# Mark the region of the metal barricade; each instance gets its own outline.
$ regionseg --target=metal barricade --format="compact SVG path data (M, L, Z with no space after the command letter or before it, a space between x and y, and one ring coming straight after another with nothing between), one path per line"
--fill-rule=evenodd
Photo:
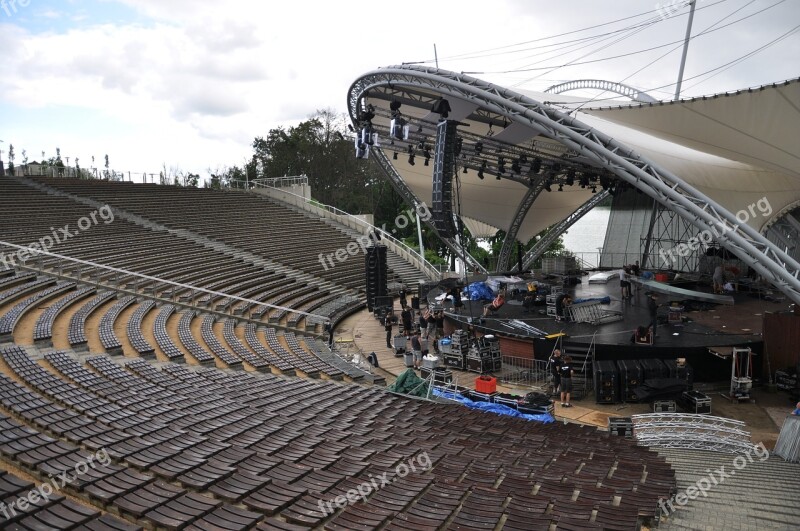
M502 383L520 386L524 386L543 390L552 385L552 378L547 366L547 361L526 358L507 356L502 356L502 369L499 375L496 375Z

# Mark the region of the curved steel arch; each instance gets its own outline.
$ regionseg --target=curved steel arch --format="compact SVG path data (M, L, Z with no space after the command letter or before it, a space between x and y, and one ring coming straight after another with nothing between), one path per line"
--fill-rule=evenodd
M631 100L643 103L655 103L659 100L657 100L645 92L625 84L604 80L586 79L576 80L554 85L547 89L543 92L557 94L574 90L587 89L594 89L607 91L630 98Z
M732 213L671 172L603 133L563 113L517 93L466 75L413 65L403 65L373 71L363 75L351 85L348 99L351 117L355 118L354 113L361 98L372 86L413 86L430 88L471 101L477 101L483 107L503 115L518 123L529 124L545 131L547 136L566 145L645 193L699 228L711 232L721 244L730 250L796 303L800 303L800 264L778 248L750 226L741 224Z
M497 271L503 271L507 269L513 249L519 230L526 215L544 188L546 180L540 177L533 186L530 186L519 203L514 216L506 232L506 236L504 240L498 257L497 266Z

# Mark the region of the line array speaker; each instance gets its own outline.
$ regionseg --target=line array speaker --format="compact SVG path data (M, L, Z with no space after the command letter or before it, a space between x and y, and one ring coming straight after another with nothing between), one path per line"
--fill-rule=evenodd
M456 233L456 228L453 220L452 203L452 180L455 169L456 145L457 139L456 130L457 122L446 120L438 123L434 159L432 209L433 224L443 237L453 237Z
M367 305L370 312L374 311L376 297L384 297L388 295L388 279L387 250L386 246L382 245L373 245L366 248L365 261L366 285Z

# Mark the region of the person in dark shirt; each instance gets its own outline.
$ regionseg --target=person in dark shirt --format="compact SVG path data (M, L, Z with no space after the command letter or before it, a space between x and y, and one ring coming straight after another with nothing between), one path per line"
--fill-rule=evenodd
M422 361L422 350L420 338L420 332L417 330L411 340L411 344L413 359L413 365L415 369L419 369L421 365Z
M327 334L328 332L328 346L330 349L333 345L334 337L334 332L332 323L330 321L326 321L324 329Z
M658 308L657 295L651 291L648 295L648 309L651 321L650 325L653 343L655 342L657 326L658 322Z
M561 352L559 349L555 349L552 354L549 360L550 368L551 372L553 376L553 394L558 394L561 383L560 367L563 363L563 360L561 356Z
M463 303L461 297L460 289L458 287L454 287L451 291L451 295L453 299L453 305L455 313L460 313L460 309L463 307Z
M423 337L427 337L427 321L426 317L424 313L420 311L418 314L418 325L420 333L423 334Z
M407 307L407 292L405 287L404 286L400 288L399 294L399 298L401 307L404 311Z
M572 378L574 374L574 370L573 368L571 356L565 356L559 370L561 382L561 405L564 407L572 407L570 401L570 397L572 390Z
M401 313L401 318L403 325L403 332L407 335L411 334L412 328L412 315L411 311L408 307L404 307Z
M557 297L556 302L556 316L557 320L567 320L565 313L565 309L572 304L572 297L568 294L562 294Z
M444 311L438 311L435 315L435 321L437 340L444 337Z
M392 343L391 345L392 333L393 323L391 314L387 314L384 320L384 326L386 333L386 338L387 348L393 348Z

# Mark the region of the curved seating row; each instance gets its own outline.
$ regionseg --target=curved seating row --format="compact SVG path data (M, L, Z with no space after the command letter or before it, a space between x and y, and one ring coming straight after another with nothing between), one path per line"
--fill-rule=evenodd
M134 349L140 356L154 358L155 356L155 348L146 340L142 331L142 322L145 317L155 306L155 302L150 300L146 300L139 305L133 313L127 323L127 333L128 339Z
M99 326L99 334L101 342L105 350L112 354L122 354L122 345L114 330L114 325L121 313L127 308L136 302L135 296L125 296L112 306L101 318Z
M71 317L68 332L68 340L71 347L75 348L79 348L83 347L87 344L88 340L85 334L85 323L89 316L103 304L116 297L116 293L111 291L106 291L99 294L85 304Z
M104 438L115 464L98 479L88 477L84 492L92 501L148 523L164 522L173 502L195 490L199 503L216 498L216 510L230 503L258 516L271 515L270 525L314 527L329 529L423 529L421 522L427 517L428 527L452 526L496 528L505 521L510 529L538 529L554 523L570 529L633 529L644 514L654 515L657 501L674 492L674 476L664 459L623 438L602 436L595 429L576 425L542 424L479 413L459 406L408 400L370 388L303 379L166 364L160 371L141 358L128 361L123 369L104 355L88 358L92 373L66 354L58 353L46 357L66 382L29 360L20 348L1 352L13 370L41 396L4 377L0 379L1 406L42 425L49 416L49 426L71 437L84 433L81 445L90 448ZM59 466L59 456L75 455L72 446L50 439L25 452L0 444L0 452L25 467ZM370 481L370 477L384 477L389 482L362 502L325 514L319 505ZM430 466L412 471L408 465L424 454ZM160 496L152 493L155 477L169 481ZM134 484L120 493L112 486L124 480ZM201 516L193 513L181 522L196 521ZM144 508L141 498L157 500Z
M260 357L251 352L238 338L235 333L236 322L231 319L226 319L224 323L223 336L225 340L235 354L257 370L264 372L269 370L269 364L267 360Z
M4 314L0 318L0 338L11 335L15 327L21 316L35 305L46 301L62 294L69 290L75 289L75 282L59 282L56 285L36 292L32 295L14 305Z
M242 369L243 360L235 355L223 346L214 333L213 328L215 320L212 315L206 314L203 319L201 326L201 334L203 339L213 353L224 363L229 367Z
M96 288L92 287L83 287L69 294L50 306L40 315L35 324L34 333L34 341L43 341L52 339L52 331L55 320L60 314L70 306L91 295L96 294Z
M265 347L259 340L257 334L257 326L253 323L249 323L245 325L245 340L250 348L259 356L266 360L270 366L275 367L284 374L289 376L294 375L294 365L287 359L280 357Z
M181 363L185 361L182 351L174 343L168 333L166 326L169 319L175 312L175 306L170 304L166 304L161 307L154 323L154 336L159 347L169 361Z
M194 311L184 311L178 324L178 331L179 339L183 346L196 361L201 364L214 364L214 356L200 345L193 336L191 330L191 323L197 313Z

